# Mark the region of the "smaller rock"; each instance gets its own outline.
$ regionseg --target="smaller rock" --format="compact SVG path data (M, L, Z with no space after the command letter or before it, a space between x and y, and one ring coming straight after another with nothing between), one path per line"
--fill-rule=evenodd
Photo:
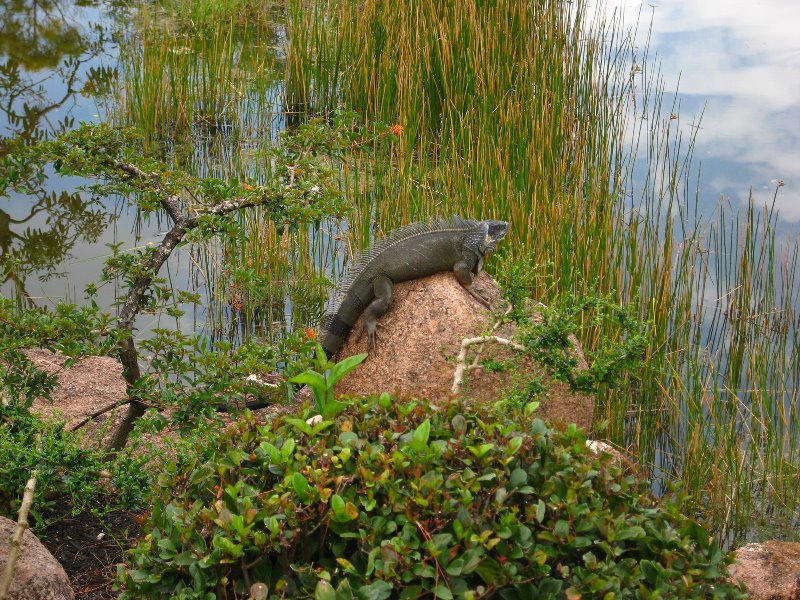
M749 544L736 550L736 562L730 569L732 580L742 582L753 600L800 600L800 543L775 541Z
M60 564L41 543L34 534L27 529L23 536L22 543L15 566L14 574L8 596L8 600L73 600L75 596L68 577ZM10 541L16 528L16 523L0 515L0 574L4 571L11 545Z

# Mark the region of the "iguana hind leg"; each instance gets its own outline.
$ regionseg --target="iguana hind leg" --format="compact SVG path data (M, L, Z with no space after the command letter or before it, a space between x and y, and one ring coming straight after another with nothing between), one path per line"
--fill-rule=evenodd
M472 268L467 261L462 260L455 264L453 270L456 277L460 284L478 301L487 308L490 308L490 303L483 295L478 292L473 283L474 279Z
M379 275L373 281L373 289L375 297L366 308L363 313L363 330L368 334L368 346L370 350L375 347L376 339L377 319L387 311L393 299L393 282L386 275Z

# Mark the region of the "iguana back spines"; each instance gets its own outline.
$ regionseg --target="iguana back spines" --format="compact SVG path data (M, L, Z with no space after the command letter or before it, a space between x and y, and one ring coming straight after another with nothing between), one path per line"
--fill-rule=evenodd
M326 311L321 330L321 341L328 357L333 356L359 316L364 313L364 327L369 336L370 346L374 345L376 320L388 307L392 300L393 283L424 277L442 271L453 270L460 283L480 302L487 303L472 287L472 277L480 272L485 258L507 234L509 224L503 221L480 221L451 216L413 224L395 230L386 237L378 241L357 259L344 278L340 290Z

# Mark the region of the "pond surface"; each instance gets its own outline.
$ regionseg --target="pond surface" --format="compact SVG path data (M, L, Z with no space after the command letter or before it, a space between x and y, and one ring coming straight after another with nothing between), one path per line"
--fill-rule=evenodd
M703 0L671 0L662 2L602 2L594 7L608 15L620 10L629 24L639 19L638 38L640 45L645 44L651 21L650 54L660 67L668 95L677 90L677 111L685 139L699 125L694 156L701 173L700 200L704 212L709 214L720 200L728 201L734 206L746 206L751 190L756 203L769 205L775 197L784 236L796 238L800 221L800 50L800 5L792 0ZM669 107L669 97L664 104Z
M36 139L69 129L82 122L97 123L106 118L119 53L113 32L124 15L96 2L56 2L2 2L0 23L0 135ZM45 305L64 300L81 302L85 285L98 278L109 244L135 245L147 239L149 232L125 203L109 204L97 202L75 191L83 180L53 177L30 196L13 195L0 198L0 249L5 269L13 259L19 261L2 283L0 290L6 297L27 297L29 304ZM107 306L114 299L114 289L101 291L101 302Z
M776 193L781 235L794 240L800 228L800 78L799 5L790 0L769 0L760 2L672 0L655 5L599 3L595 9L609 12L621 10L628 25L639 19L638 34L644 44L651 17L650 55L659 61L667 92L677 89L676 107L681 130L687 138L698 127L694 157L699 170L700 210L710 216L720 201L743 207L751 191L756 202L769 205ZM89 2L2 2L0 45L0 136L39 136L69 128L82 121L97 122L107 118L113 104L118 65L118 41L125 33L129 17L125 10L112 5ZM4 259L17 258L17 266L0 287L5 296L26 296L38 305L61 299L81 301L84 287L97 278L111 243L128 249L159 239L159 222L144 222L122 202L101 205L73 192L80 182L53 178L34 196L0 198L0 251ZM167 266L186 280L188 258L177 255ZM100 301L107 306L113 299L115 289L102 290Z

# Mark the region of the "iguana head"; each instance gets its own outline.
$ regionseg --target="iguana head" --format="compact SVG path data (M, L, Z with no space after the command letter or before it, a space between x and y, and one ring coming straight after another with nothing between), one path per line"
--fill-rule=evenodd
M482 251L486 254L493 252L496 248L499 242L506 237L509 229L509 222L488 220L483 222L487 225L486 235L483 244L484 250Z
M509 223L504 221L484 220L479 222L477 227L465 236L464 241L465 246L477 254L478 260L473 271L476 275L482 270L485 257L493 252L496 248L499 242L507 235L509 227Z

